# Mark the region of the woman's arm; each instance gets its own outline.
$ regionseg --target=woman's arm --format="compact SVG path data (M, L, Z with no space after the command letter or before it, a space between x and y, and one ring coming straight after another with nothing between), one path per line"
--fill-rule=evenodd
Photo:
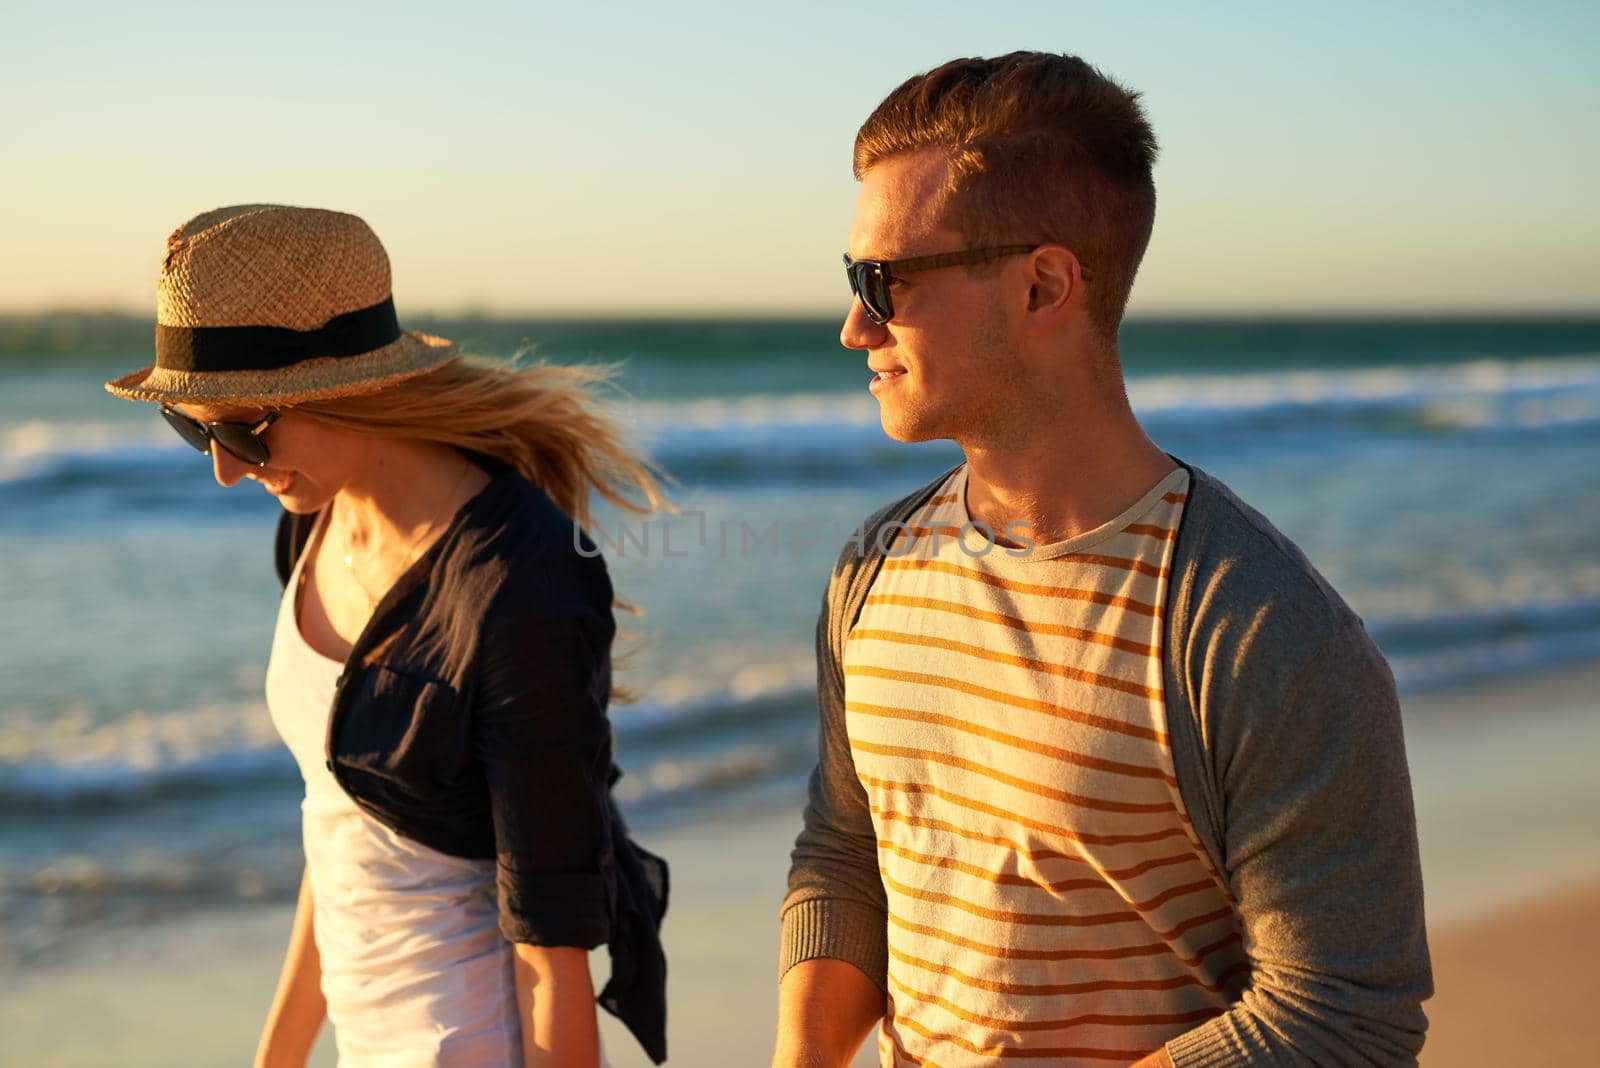
M256 1068L304 1068L326 1013L326 1003L320 988L320 960L314 937L313 897L308 875L303 875L289 942L278 985L257 1050L255 1061Z
M597 1068L599 1061L599 1040L594 995L588 967L587 951L574 947L553 947L516 943L514 967L517 1004L521 1023L524 1068Z

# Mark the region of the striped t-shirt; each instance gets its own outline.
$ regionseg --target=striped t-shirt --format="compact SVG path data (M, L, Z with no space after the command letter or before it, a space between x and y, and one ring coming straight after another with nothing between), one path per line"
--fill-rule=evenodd
M1189 823L1174 775L1163 700L1162 637L1170 559L1188 488L1188 471L1176 469L1124 513L1094 531L1025 553L990 542L967 522L964 466L912 517L877 575L844 651L846 718L855 767L870 803L888 905L889 1003L879 1041L883 1064L958 1068L995 1062L1128 1064L1237 1001L1248 974L1236 906Z

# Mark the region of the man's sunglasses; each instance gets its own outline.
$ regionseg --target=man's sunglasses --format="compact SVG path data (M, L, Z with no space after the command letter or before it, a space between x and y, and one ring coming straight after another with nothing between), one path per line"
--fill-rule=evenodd
M224 422L205 423L194 419L166 405L160 405L160 413L185 441L202 453L209 454L213 442L244 463L259 467L265 466L271 457L268 448L260 437L282 414L273 410L256 423Z
M876 324L886 324L893 318L894 312L891 294L891 284L896 276L943 267L969 265L1003 257L1031 252L1039 246L1018 244L968 250L895 260L852 259L847 253L843 257L852 294L861 301L868 318Z

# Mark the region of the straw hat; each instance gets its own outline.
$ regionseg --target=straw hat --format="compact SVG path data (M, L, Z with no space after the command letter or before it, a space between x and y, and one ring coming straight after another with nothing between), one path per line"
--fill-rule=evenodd
M353 215L325 210L271 205L247 205L216 209L193 218L169 236L158 287L155 365L106 383L108 391L136 401L224 403L272 407L371 392L434 369L460 355L452 341L399 329L393 304L388 256L366 222Z

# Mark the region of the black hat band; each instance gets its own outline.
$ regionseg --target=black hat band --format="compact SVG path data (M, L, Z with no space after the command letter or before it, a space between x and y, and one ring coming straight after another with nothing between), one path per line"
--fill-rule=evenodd
M373 306L336 316L318 328L304 331L272 326L180 327L156 324L156 363L159 368L190 372L278 370L313 358L358 356L377 350L397 340L401 335L392 296Z

